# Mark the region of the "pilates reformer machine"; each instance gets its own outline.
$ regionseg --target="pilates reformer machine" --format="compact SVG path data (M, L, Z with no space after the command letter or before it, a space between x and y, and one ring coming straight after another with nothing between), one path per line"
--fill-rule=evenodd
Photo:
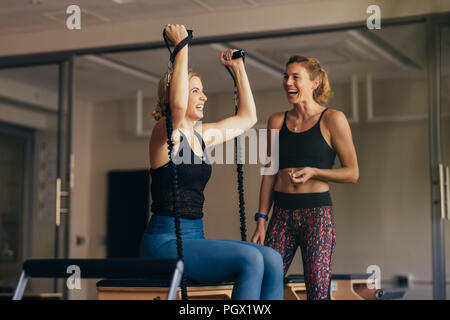
M399 288L382 289L376 288L374 279L369 279L370 274L337 274L332 276L331 280L330 293L331 300L381 300L402 299L405 293L405 289ZM164 283L160 281L130 280L102 280L97 283L98 300L138 300L142 299L147 300L155 300L166 299L168 295L168 283ZM233 288L233 282L223 283L203 284L187 282L187 292L189 300L230 300ZM284 280L284 300L307 300L306 288L303 275L294 274L287 276ZM177 299L181 299L180 289L177 294Z
M97 282L98 300L170 300L181 299L180 283L183 271L183 262L172 259L155 260L151 259L33 259L24 262L21 276L14 293L13 300L22 300L29 278L68 278L72 275L67 269L72 266L77 266L81 269L80 278L106 279ZM379 289L375 287L375 280L369 278L370 274L350 274L346 275L332 275L330 291L332 300L371 300L402 299L405 293L405 289L398 288L386 289ZM233 288L233 282L221 283L196 283L187 281L187 288L188 300L230 300ZM284 281L284 300L306 300L306 288L303 275L294 274L286 277ZM373 284L369 289L368 283Z

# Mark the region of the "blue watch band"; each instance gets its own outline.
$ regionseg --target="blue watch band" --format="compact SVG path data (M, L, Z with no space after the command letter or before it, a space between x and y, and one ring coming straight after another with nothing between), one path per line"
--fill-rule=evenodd
M268 218L268 215L260 213L256 213L255 216L255 221L259 220L257 219L260 218L264 218L267 222Z

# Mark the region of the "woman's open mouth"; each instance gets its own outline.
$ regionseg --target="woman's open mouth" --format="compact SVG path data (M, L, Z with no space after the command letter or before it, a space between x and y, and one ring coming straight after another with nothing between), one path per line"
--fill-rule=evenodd
M288 97L297 97L298 93L299 95L299 90L287 90L287 93Z

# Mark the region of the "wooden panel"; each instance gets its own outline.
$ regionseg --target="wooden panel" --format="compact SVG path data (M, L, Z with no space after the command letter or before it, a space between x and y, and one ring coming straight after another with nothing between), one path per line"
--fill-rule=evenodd
M98 299L101 300L163 300L167 299L168 291L168 287L98 287ZM194 287L188 287L188 298L192 300L229 300L231 297L233 286L229 285L227 286L216 286ZM177 299L180 300L181 298L180 290L178 290Z
M98 287L98 300L163 300L167 299L168 287ZM331 300L375 300L375 293L376 289L369 289L365 279L359 280L332 280L333 284L337 289L331 292ZM193 287L188 287L188 298L192 300L230 300L233 288L232 284L227 286L215 286ZM307 300L306 287L304 283L289 283L284 285L284 300ZM177 300L181 300L180 290L178 290Z

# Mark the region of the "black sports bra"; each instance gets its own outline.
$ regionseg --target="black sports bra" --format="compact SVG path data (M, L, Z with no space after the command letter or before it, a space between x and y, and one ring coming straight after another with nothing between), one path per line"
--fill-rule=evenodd
M317 123L310 129L306 131L297 133L291 131L287 128L286 121L287 111L285 112L284 121L279 133L279 169L304 167L308 166L323 169L331 169L335 161L336 153L328 144L325 140L320 130L320 120L328 108L326 108L321 114Z
M178 208L182 218L193 219L203 218L204 189L211 175L212 169L205 152L205 144L201 136L194 130L195 134L198 138L202 145L204 157L199 157L191 148L186 137L181 131L180 142L180 147L176 156L177 160L173 160L177 167L178 179ZM167 216L174 216L173 203L172 179L169 162L164 165L156 169L150 169L151 177L151 192L152 198L151 211L156 214ZM187 157L188 161L183 161L183 152L188 152Z

